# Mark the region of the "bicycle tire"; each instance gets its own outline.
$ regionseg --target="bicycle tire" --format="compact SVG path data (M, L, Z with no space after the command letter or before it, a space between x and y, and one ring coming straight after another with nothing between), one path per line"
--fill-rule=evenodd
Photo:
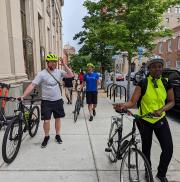
M76 122L80 111L80 106L81 108L80 103L77 99L75 106L74 115L74 122Z
M122 159L122 161L120 169L120 182L130 182L128 181L135 182L139 182L137 181L146 182L153 182L153 177L151 169L149 164L146 158L142 152L138 149L134 148L129 148L131 149L127 150Z
M21 145L22 137L22 122L20 121L18 116L15 116L8 125L4 134L2 146L2 155L4 162L8 163L9 165L15 159L18 153L19 149ZM16 147L8 153L8 142L12 142L14 143L10 145ZM14 134L15 128L16 126L17 128L17 133ZM15 143L16 145L16 146L14 145Z
M29 135L32 137L34 137L37 133L39 125L40 119L40 111L38 106L33 106L31 110L29 115L28 126Z
M82 99L81 103L82 101L81 106L84 107L84 103L85 95L85 91L82 91Z
M117 162L119 150L119 142L121 139L121 135L119 131L114 135L114 134L118 127L118 123L115 121L111 124L110 133L109 131L108 147L111 148L111 152L109 154L109 158L112 163L113 163Z

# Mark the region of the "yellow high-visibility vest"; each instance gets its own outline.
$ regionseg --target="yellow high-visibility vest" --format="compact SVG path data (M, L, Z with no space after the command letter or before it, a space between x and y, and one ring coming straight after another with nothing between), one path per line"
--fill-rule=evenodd
M148 76L147 79L147 88L145 93L142 97L139 109L139 114L142 115L146 114L150 112L152 112L161 108L165 105L165 101L167 97L167 93L162 81L161 78L157 79L156 82L158 86L158 88L154 88L154 85L152 81L153 78L150 76ZM164 111L161 116L162 117L156 118L147 118L145 117L142 119L148 122L153 124L155 123L165 116L166 114Z

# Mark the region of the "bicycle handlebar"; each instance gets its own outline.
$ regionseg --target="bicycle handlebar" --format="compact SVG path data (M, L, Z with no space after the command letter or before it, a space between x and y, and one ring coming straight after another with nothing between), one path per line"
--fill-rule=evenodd
M121 111L117 110L115 110L116 112L122 114L126 114L132 116L136 119L143 119L144 117L151 118L160 118L158 117L157 117L151 112L145 114L140 116L141 115L135 114L133 114L130 110L126 109L122 109Z
M36 101L40 101L43 99L25 99L21 100L21 98L9 97L0 96L0 100L13 101L19 100L17 101L22 102L23 100L34 101L35 102Z
M15 99L17 98L12 97L8 97L0 96L0 100L13 101L17 100Z

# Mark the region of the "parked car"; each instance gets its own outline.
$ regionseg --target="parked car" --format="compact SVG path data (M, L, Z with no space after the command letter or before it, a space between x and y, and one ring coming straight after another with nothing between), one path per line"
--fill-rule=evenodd
M175 105L171 110L173 111L180 112L180 72L178 70L165 68L163 71L162 76L168 79L172 85L174 90Z
M124 81L124 75L119 73L116 73L115 75L116 81Z

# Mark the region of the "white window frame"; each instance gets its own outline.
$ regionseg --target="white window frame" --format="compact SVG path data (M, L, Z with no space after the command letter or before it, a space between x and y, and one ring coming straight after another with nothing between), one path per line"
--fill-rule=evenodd
M172 7L168 8L167 13L171 13L171 8Z
M175 13L178 14L180 13L180 7L178 6L176 7L175 8Z
M161 42L159 42L159 53L162 54L163 50L163 43Z
M178 36L178 47L177 45L179 51L180 49L180 36Z
M180 58L177 58L176 63L176 69L180 71Z
M168 52L172 52L172 39L170 39L167 41L168 45Z

